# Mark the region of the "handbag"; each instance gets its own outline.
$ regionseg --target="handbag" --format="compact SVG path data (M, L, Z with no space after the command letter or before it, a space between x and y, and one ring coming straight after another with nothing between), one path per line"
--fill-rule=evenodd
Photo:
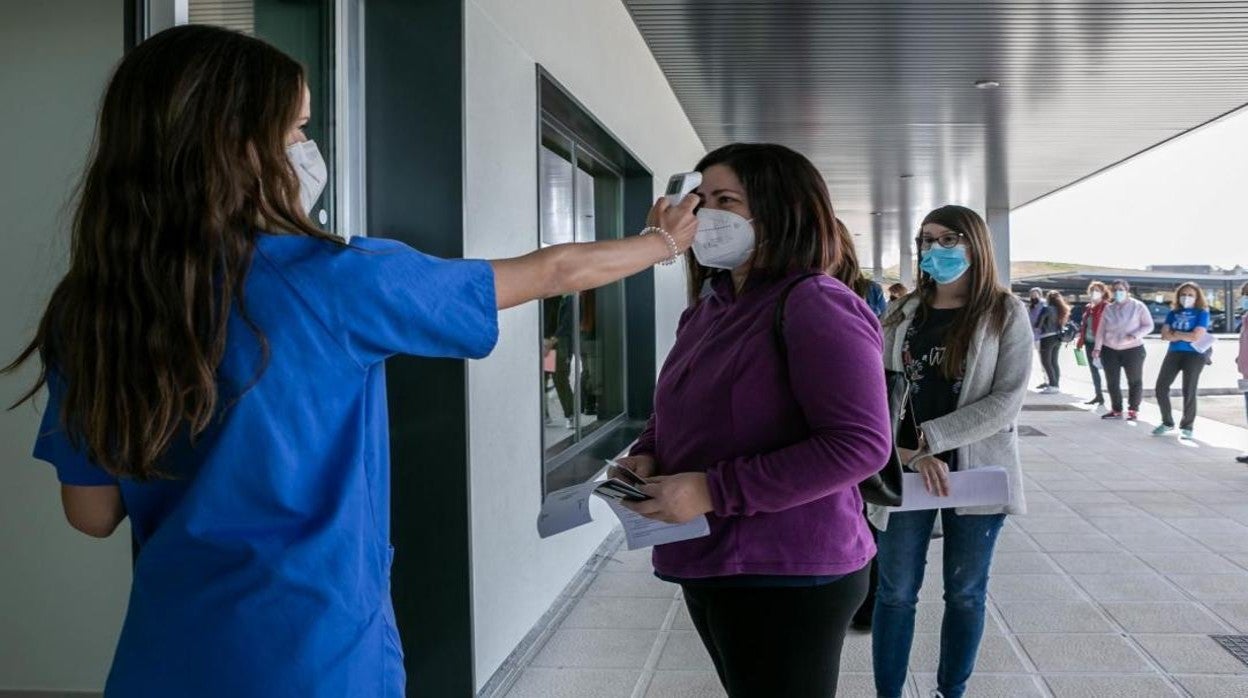
M858 484L861 497L869 504L890 507L900 506L902 502L902 483L903 465L896 446L897 437L909 401L910 383L903 372L884 370L890 422L892 444L887 461L880 470ZM824 274L813 272L801 276L789 282L780 294L774 315L773 332L779 349L781 360L787 371L787 349L784 337L784 310L787 299L793 288L803 280Z

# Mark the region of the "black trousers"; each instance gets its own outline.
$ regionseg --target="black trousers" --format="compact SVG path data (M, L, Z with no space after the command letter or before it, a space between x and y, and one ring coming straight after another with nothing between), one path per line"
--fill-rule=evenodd
M1046 374L1049 386L1056 388L1060 383L1060 369L1058 365L1058 356L1061 345L1061 337L1056 335L1042 338L1039 349L1042 366Z
M867 593L869 572L865 567L830 584L811 587L714 587L683 585L684 598L692 620L714 663L720 679L730 698L829 698L836 695L842 646L851 617Z
M1156 399L1161 410L1163 424L1174 427L1170 395L1170 389L1176 376L1181 372L1183 376L1182 385L1182 392L1184 404L1180 429L1192 429L1197 413L1197 392L1200 375L1206 364L1205 356L1201 353L1182 351L1171 351L1166 354L1156 382Z
M1126 372L1129 392L1128 410L1138 410L1143 397L1143 368L1146 352L1143 346L1118 351L1104 346L1101 352L1102 363L1105 370L1105 379L1111 399L1111 407L1113 411L1121 412L1123 408L1122 394L1120 382L1122 371Z

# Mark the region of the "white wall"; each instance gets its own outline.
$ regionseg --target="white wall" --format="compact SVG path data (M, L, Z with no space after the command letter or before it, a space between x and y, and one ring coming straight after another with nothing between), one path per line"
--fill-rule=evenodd
M43 0L39 2L7 3L0 17L0 171L0 209L6 218L0 232L4 252L0 259L0 361L6 364L31 336L46 297L66 267L68 199L84 161L91 137L97 104L108 74L123 50L122 2L91 0ZM50 466L29 458L38 424L38 412L28 404L12 412L0 412L0 466L4 473L0 496L0 689L100 690L110 663L129 588L129 529L125 525L108 541L90 539L70 529L61 513L57 482ZM34 381L32 364L18 374L0 379L0 402L7 406Z
M521 254L536 249L538 238L536 64L541 64L656 175L656 195L670 173L691 169L705 150L620 0L469 0L466 11L466 256L486 258ZM482 686L551 604L611 529L606 520L542 541L534 530L540 503L541 436L538 305L530 304L502 314L500 344L492 356L469 367L474 604L477 682ZM659 269L656 283L657 343L661 358L670 347L684 298L683 272L673 267Z

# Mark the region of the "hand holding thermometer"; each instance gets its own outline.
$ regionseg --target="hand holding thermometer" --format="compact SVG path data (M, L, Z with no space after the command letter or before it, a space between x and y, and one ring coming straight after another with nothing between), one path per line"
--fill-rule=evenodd
M669 205L674 206L678 204L689 194L696 190L703 180L700 172L695 171L671 175L665 193L665 197Z

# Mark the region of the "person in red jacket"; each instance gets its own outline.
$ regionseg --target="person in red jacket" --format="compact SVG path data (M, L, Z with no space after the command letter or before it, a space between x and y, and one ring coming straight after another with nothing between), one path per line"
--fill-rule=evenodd
M1086 345L1094 346L1096 333L1103 313L1109 301L1109 294L1106 285L1099 281L1094 281L1089 284L1087 291L1090 301L1085 307L1082 316L1077 344L1077 348L1083 349ZM1092 378L1095 391L1095 396L1084 404L1100 406L1104 404L1100 362L1089 357L1088 365ZM1084 350L1090 355L1091 350Z

